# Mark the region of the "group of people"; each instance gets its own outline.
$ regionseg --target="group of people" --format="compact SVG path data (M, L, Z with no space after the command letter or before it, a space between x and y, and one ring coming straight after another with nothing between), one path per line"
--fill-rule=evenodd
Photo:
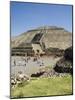
M44 63L42 59L39 58L41 57L34 57L31 59L31 57L30 56L26 57L21 57L21 59L16 60L15 58L13 61L14 66L18 66L17 65L19 66L24 65L22 66L26 66L29 61L32 60L33 61L31 62L35 62L39 65L37 66L44 66ZM21 60L22 60L22 61L21 62Z
M24 58L22 57L21 59L18 59L18 61L16 59L13 60L14 66L16 66L16 65L22 65L22 64L26 66L26 63L28 63L28 61L30 60L30 57L26 57ZM23 61L22 63L21 60ZM18 62L18 63L17 63ZM23 63L24 62L24 63Z
M35 62L36 60L36 63L40 66L44 66L44 62L43 59L39 59L42 57L34 57L33 61Z

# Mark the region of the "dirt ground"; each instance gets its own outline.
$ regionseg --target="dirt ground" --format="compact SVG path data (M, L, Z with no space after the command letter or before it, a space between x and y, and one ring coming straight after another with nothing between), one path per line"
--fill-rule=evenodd
M47 56L41 57L34 61L35 58L33 57L28 57L16 56L12 56L11 59L11 74L12 76L16 76L19 71L22 71L22 73L29 75L29 76L34 73L39 72L37 71L41 68L43 68L47 66L54 67L55 63L60 59L60 57L56 57L56 58L52 56L48 56L47 58Z

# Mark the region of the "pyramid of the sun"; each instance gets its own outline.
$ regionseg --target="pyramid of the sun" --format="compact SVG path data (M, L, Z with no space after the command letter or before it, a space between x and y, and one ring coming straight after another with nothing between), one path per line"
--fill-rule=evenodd
M20 47L20 49L24 48L25 50L25 52L30 49L34 50L35 52L38 48L40 52L43 52L44 46L45 48L46 49L51 47L52 48L57 48L65 50L67 48L71 46L72 46L72 33L69 32L63 28L54 26L43 26L45 27L40 27L36 29L30 30L18 36L11 40L11 47L13 50L14 51L15 51L17 47L17 51Z

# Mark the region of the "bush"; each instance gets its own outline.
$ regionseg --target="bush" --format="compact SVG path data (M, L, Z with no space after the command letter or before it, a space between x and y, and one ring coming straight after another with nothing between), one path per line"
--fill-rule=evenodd
M66 48L64 55L64 57L57 62L54 68L55 71L61 73L69 73L73 74L72 62L73 60L73 54L72 47L71 47L67 49Z
M73 59L73 52L72 47L69 47L69 48L65 50L64 55L65 59L72 61Z

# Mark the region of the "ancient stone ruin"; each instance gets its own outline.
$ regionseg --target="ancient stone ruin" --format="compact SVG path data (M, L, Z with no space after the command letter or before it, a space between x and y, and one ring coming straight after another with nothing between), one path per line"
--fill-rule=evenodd
M72 46L72 33L69 32L63 28L54 26L43 26L45 27L40 27L36 29L30 30L26 32L25 32L22 34L14 38L12 38L11 43L11 50L12 48L11 53L13 55L29 55L33 56L33 55L38 53L43 54L51 54L49 53L53 51L53 55L55 51L56 54L56 51L60 54L58 55L62 54L65 49L71 46Z

